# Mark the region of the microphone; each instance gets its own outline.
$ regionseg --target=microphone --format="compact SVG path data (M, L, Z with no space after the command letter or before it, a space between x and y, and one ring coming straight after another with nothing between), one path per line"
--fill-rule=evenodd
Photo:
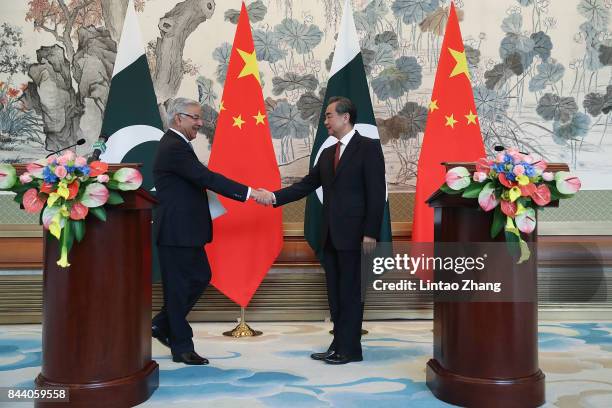
M496 152L501 152L505 150L505 148L504 147L500 145L497 145L493 147ZM524 155L529 155L527 154L529 153L520 151L518 152Z
M88 163L99 160L100 155L106 151L106 147L105 143L108 141L109 137L108 135L100 134L100 135L97 141L93 144L94 149L91 155L88 160Z
M57 154L65 150L69 149L78 145L78 146L82 145L86 143L86 141L83 137L76 142L76 143L60 149L56 151L50 153L46 156L45 157L47 158L55 154Z

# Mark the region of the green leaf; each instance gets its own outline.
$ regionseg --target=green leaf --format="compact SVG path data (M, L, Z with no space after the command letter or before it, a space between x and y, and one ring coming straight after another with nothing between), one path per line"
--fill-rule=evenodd
M14 196L13 200L19 204L22 204L23 200L23 195L24 197L25 192L21 192L19 193L18 193Z
M85 234L86 227L85 226L85 221L83 220L72 220L73 233L78 242L81 242Z
M119 189L119 182L118 182L114 180L109 180L106 185L108 189L117 190Z
M96 208L91 208L89 209L89 213L93 214L96 217L102 221L106 222L106 212L104 208L102 207L94 207Z
M72 227L73 220L69 219L68 219L63 229L62 230L61 242L65 242L65 246L66 246L68 251L69 253L71 249L74 241L74 236L72 233L73 225Z
M466 189L465 189L462 195L462 197L467 198L477 198L484 187L485 183L472 182Z
M112 205L116 205L120 204L124 202L124 200L120 194L116 191L109 191L109 197L107 203Z
M495 238L500 232L503 228L505 224L505 217L506 217L501 211L500 207L498 206L497 206L494 211L493 221L491 227L490 234L491 232L491 238Z
M460 190L455 190L451 189L445 182L440 188L441 191L447 194L454 195L461 194L462 191Z

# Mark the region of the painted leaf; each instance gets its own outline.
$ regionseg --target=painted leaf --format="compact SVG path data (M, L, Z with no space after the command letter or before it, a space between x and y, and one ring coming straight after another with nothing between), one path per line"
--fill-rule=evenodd
M393 50L397 50L399 47L398 37L396 33L392 31L385 31L376 35L374 39L376 45L385 44L389 45Z
M577 112L567 124L563 124L557 121L553 122L553 141L560 145L567 145L569 140L572 140L577 138L586 136L589 130L591 121L589 116L581 112Z
M263 20L267 12L267 8L261 0L257 0L247 6L247 11L250 23L252 24ZM240 13L240 10L232 9L228 9L224 14L224 20L229 22L237 25Z
M534 33L529 37L534 41L534 46L533 51L538 55L539 55L542 60L545 61L550 57L553 46L550 36L540 30L539 32Z
M565 72L565 69L563 65L559 63L542 63L536 67L538 72L530 81L529 84L529 89L531 92L540 91L562 79Z
M312 51L321 41L323 33L316 25L310 24L312 25L303 24L294 19L287 18L274 28L280 39L300 54L305 54Z
M297 103L297 107L300 113L300 117L305 120L307 120L315 126L317 126L319 121L319 117L322 111L323 99L318 96L313 92L309 91L301 95Z
M198 100L200 104L207 105L213 107L217 107L217 100L218 96L214 89L213 81L209 79L202 76L199 76L196 80L198 91Z
M599 116L602 112L602 108L604 104L604 95L597 93L590 93L585 96L585 98L583 102L583 106L590 115L594 117Z
M592 23L594 27L601 31L607 30L609 19L609 10L606 6L606 2L603 0L580 0L577 9L580 14L586 18L586 20Z
M545 120L554 120L563 122L567 122L572 119L573 115L578 111L578 107L573 97L560 97L556 94L546 93L540 99L536 108L536 112Z
M401 116L407 118L406 127L406 136L409 138L414 138L420 133L424 133L427 121L428 109L414 102L407 102L404 106L398 113Z
M279 44L280 40L277 34L273 31L253 30L253 39L258 60L266 61L271 63L275 63L283 59L287 54L286 50L279 48Z
M518 13L513 13L503 19L501 27L504 32L508 33L512 33L516 34L521 32L522 26L522 15Z
M280 101L273 111L269 113L269 120L270 128L273 138L277 139L281 139L286 136L300 138L304 138L308 136L309 132L309 124L301 118L300 113L297 107L289 104L285 101Z
M292 91L302 89L309 91L314 91L318 85L318 79L312 74L301 75L289 72L282 77L275 77L272 79L273 87L272 93L276 96L288 91Z
M438 7L434 12L430 14L420 23L420 27L423 32L431 32L439 36L443 36L445 28L447 23L449 11L448 7Z
M423 21L428 14L434 12L439 5L439 0L395 0L391 6L393 13L397 18L401 18L404 23L407 24L419 23Z

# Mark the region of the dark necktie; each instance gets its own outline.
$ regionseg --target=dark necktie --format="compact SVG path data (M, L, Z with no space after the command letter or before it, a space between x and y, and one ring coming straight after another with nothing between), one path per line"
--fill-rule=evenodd
M340 159L340 151L341 143L339 140L336 145L334 160L334 169L335 171L337 167Z

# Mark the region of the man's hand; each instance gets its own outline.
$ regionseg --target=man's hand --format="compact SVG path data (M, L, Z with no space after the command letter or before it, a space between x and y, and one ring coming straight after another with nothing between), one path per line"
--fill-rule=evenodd
M252 190L251 195L252 198L259 204L266 206L273 204L274 198L273 194L270 192L264 189L258 188L260 189Z
M365 236L363 238L363 249L365 254L369 254L373 253L376 247L376 239L371 237Z

